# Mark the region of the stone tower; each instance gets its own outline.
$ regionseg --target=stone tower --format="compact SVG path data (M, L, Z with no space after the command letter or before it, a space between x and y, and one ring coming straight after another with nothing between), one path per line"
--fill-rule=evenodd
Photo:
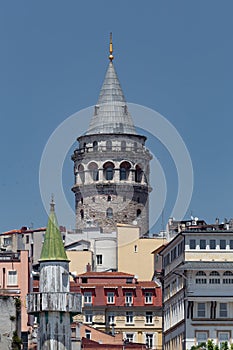
M81 311L81 295L70 292L69 273L69 262L63 244L54 209L54 204L52 200L48 223L40 259L40 274L39 293L32 293L28 295L27 302L28 313L33 314L39 319L38 340L38 350L71 350L71 329L70 324L72 314L76 314Z
M81 230L89 225L99 226L105 232L112 232L116 230L116 223L134 224L140 227L141 235L148 235L149 225L149 194L150 190L149 177L150 170L149 165L152 156L145 147L146 136L137 134L132 118L128 110L127 104L118 78L113 64L112 43L110 39L110 60L97 103L94 108L94 113L87 131L83 136L78 137L79 147L73 152L75 183L72 189L75 194L76 220L77 230Z

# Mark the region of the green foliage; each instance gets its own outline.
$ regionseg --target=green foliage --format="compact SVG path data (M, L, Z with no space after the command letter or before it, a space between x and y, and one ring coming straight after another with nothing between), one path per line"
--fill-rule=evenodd
M21 348L22 341L18 335L16 330L15 332L14 330L12 340L12 350L20 350Z
M229 350L228 343L226 340L221 346L221 350Z
M233 342L230 347L230 350L233 350Z
M208 340L207 345L207 350L214 350L214 344L213 340Z
M219 350L219 346L217 345L215 345L214 350Z
M15 300L15 305L17 310L19 310L21 307L21 299L18 297L16 297Z

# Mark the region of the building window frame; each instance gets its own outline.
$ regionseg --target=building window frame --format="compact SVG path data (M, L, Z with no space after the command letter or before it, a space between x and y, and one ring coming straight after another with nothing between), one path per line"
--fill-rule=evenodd
M153 293L151 292L145 292L144 299L145 304L152 304L153 302Z
M219 244L220 251L221 250L225 250L226 248L226 240L224 239L220 239Z
M85 312L85 323L92 324L93 320L93 313L89 311L87 312Z
M103 255L101 254L97 254L96 257L96 264L98 265L102 265L103 263Z
M8 270L7 275L7 285L10 286L17 286L18 284L18 271L16 270Z
M227 318L228 316L228 304L226 303L219 303L219 317L222 318Z
M125 305L127 306L131 306L133 303L133 293L131 292L125 292Z
M107 304L115 304L115 293L113 292L107 292Z
M149 311L147 311L145 317L145 323L147 324L151 324L149 325L153 324L153 312Z
M206 316L206 304L203 302L198 302L197 305L197 317L200 318L205 318Z
M191 250L196 249L196 239L190 239L189 242L189 249Z
M84 298L84 304L92 304L92 299L93 297L92 292L84 292L83 296Z
M129 324L131 324L131 326L134 322L134 315L132 311L126 311L126 322L124 323Z

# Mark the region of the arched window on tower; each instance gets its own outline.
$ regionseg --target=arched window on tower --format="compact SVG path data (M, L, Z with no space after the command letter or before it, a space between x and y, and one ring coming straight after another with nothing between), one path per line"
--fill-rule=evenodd
M93 151L96 152L98 151L98 145L97 141L94 141L93 144Z
M141 210L139 209L138 208L136 214L138 219L139 217L140 219L141 214Z
M112 149L112 142L109 140L107 140L106 143L106 149L107 151L111 151Z
M98 181L99 179L99 173L98 166L95 162L91 162L88 166L88 169L90 174L93 181Z
M81 182L84 183L85 181L85 177L84 166L81 164L80 163L78 167L78 171L80 178Z
M114 164L110 162L106 162L108 163L105 163L103 167L104 171L104 176L106 180L111 180L113 179L114 171Z
M84 218L84 210L82 208L80 211L80 216L83 221Z
M138 165L136 165L135 172L135 182L136 182L140 183L142 180L143 172L142 168Z
M120 178L121 182L123 180L128 180L130 170L131 166L129 162L123 161L125 162L121 163L120 168Z
M106 217L110 219L114 218L113 217L113 212L112 208L109 207L106 211Z

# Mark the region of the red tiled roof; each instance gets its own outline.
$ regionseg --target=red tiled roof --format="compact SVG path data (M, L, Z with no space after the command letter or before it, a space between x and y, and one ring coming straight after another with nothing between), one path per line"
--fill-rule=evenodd
M91 272L86 272L82 274L80 274L76 277L119 277L123 276L124 277L128 277L133 278L134 276L134 274L132 274L121 272L99 272L89 271Z

